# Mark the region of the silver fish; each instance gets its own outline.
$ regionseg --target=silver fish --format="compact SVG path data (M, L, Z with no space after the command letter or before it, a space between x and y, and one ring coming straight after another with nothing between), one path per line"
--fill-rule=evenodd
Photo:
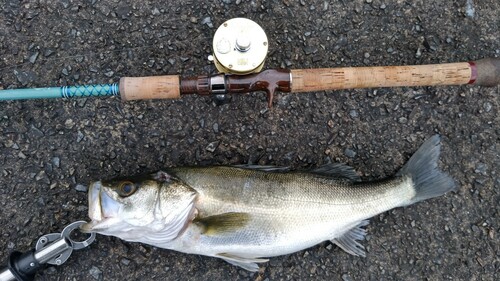
M388 210L442 195L455 187L454 181L438 169L437 163L440 151L440 137L436 135L426 141L394 177L374 182L362 182L352 168L341 164L328 164L311 171L303 172L267 166L173 168L145 176L94 182L89 189L89 216L91 221L82 227L83 231L115 236L127 241L140 242L185 253L205 255L219 258L250 271L258 271L258 263L269 261L265 257L284 255L305 249L325 241L330 240L348 253L357 256L365 256L364 248L359 242L366 234L367 219Z

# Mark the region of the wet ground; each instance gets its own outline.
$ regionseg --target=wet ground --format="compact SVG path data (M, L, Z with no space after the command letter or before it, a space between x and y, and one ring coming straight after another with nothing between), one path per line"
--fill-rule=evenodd
M92 180L154 171L168 166L253 163L301 168L315 167L331 159L354 166L364 179L377 179L393 175L425 139L436 133L442 134L443 149L440 166L455 179L459 187L457 192L408 207L394 210L373 218L368 228L367 258L352 257L328 242L291 255L273 258L256 273L249 273L217 259L179 253L102 236L89 248L75 253L63 266L49 268L37 275L37 280L408 280L493 280L500 269L499 217L500 189L500 146L499 87L448 86L334 91L300 94L279 94L272 109L267 109L264 94L234 96L229 103L218 105L211 98L189 96L180 100L123 102L116 98L70 100L2 101L0 108L0 247L4 260L12 250L28 251L42 234L59 231L70 222L87 218L86 188ZM469 1L382 1L378 0L350 1L177 1L59 0L36 1L0 0L0 88L14 88L116 82L121 76L148 76L165 74L198 75L215 71L206 58L211 54L211 39L217 27L226 20L235 17L247 17L261 24L269 36L270 48L266 68L298 68L440 63L466 61L500 56L500 4L497 0Z

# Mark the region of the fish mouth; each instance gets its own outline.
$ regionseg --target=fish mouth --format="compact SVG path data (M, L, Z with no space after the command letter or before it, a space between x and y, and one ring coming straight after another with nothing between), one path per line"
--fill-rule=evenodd
M103 186L101 181L98 181L91 184L88 192L89 210L88 215L91 221L80 226L80 230L85 233L98 232L102 233L120 222L118 215L121 208L120 204L113 199L108 193L107 189Z

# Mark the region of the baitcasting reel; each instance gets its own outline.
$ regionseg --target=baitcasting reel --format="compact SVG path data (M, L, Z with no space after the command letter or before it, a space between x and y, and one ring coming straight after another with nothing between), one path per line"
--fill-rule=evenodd
M268 47L268 40L264 30L255 22L249 19L243 18L233 18L223 23L217 30L214 35L213 42L213 56L209 57L214 63L218 71L222 73L242 75L253 73L257 73L262 70L267 55Z

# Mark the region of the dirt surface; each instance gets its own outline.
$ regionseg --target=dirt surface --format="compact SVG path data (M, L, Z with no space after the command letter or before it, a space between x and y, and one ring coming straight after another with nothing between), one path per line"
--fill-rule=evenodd
M88 249L77 252L62 266L49 268L37 275L37 280L443 280L493 280L500 269L499 217L500 189L500 148L499 87L450 86L359 90L277 95L273 109L267 109L264 94L237 95L221 106L208 97L186 97L181 100L122 102L117 98L65 100L2 101L0 108L0 247L3 259L13 250L30 250L40 235L60 231L70 222L87 218L86 188L92 180L154 171L169 166L249 163L307 168L318 166L330 159L354 166L364 179L378 179L393 175L428 136L442 134L443 149L440 166L457 180L458 192L407 207L393 210L372 219L368 227L367 258L353 257L327 242L304 251L274 258L257 273L250 273L213 258L184 254L102 236ZM217 27L226 20L235 17L247 17L261 24L269 37L271 47L265 68L296 68L417 64L466 61L500 56L500 2L496 0L470 1L399 1L361 0L353 1L152 1L84 0L37 1L0 0L0 88L14 88L116 82L121 76L148 76L164 74L199 75L216 70L206 57L211 54L211 39Z

